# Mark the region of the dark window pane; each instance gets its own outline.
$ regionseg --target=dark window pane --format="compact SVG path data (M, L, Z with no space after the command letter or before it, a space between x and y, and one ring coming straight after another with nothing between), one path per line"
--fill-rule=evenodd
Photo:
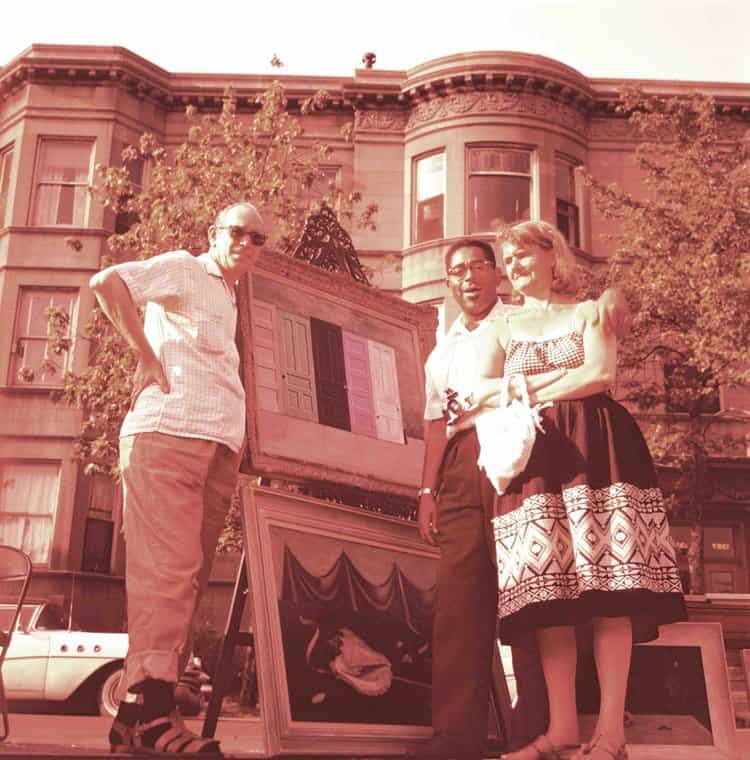
M469 233L493 232L499 223L509 223L530 218L530 193L531 185L530 178L504 175L470 176L469 183Z
M108 573L110 569L113 534L113 525L112 521L87 518L84 542L84 552L82 566L82 570L88 571Z
M579 212L578 207L574 204L558 199L557 202L557 226L569 244L576 247L580 247Z
M351 430L346 385L346 375L343 346L343 336L340 326L312 317L310 321L318 408L319 423L347 430Z

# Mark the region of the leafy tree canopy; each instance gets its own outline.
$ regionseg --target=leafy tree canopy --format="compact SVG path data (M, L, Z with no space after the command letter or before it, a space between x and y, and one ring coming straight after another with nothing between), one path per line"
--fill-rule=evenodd
M675 477L672 505L680 508L683 516L699 524L702 507L714 488L707 473L707 459L712 455L734 453L737 439L715 428L718 389L747 386L750 379L750 255L750 136L732 137L729 123L719 116L713 98L702 95L668 98L647 95L636 89L625 89L619 106L640 138L634 157L643 182L636 197L616 185L605 185L590 175L584 175L602 216L616 223L615 250L606 276L610 283L624 289L634 312L632 334L620 345L619 362L622 380L617 386L627 400L648 411L682 412L658 417L660 423L646 426L652 452L659 463L670 466ZM699 570L700 536L697 532L689 553L691 576ZM692 589L700 589L699 578Z
M96 189L106 207L128 222L124 231L108 238L109 255L103 259L102 266L125 260L144 259L170 250L185 249L196 254L208 249L207 231L220 209L239 200L254 203L264 216L270 235L268 247L289 253L300 234L306 213L314 203L324 202L338 206L340 215L352 220L354 207L361 199L357 192L343 197L335 187L326 185L322 167L333 152L325 142L304 138L301 117L323 107L327 95L322 90L303 103L300 116L288 110L284 89L277 81L256 98L257 110L248 120L237 115L236 99L227 92L220 113L199 117L194 108L187 108L188 138L172 152L160 145L153 135L143 134L139 145L125 148L121 166L97 167L99 183ZM85 415L76 448L76 455L86 463L87 471L117 475L118 431L129 406L136 358L100 310L95 308L85 332L92 345L90 366L80 374L67 373L60 396L63 402L82 408ZM56 308L49 312L53 356L70 348L69 316ZM359 214L358 224L372 228L377 207L371 204ZM147 185L141 190L133 181L147 164ZM345 140L352 135L349 125L341 129Z

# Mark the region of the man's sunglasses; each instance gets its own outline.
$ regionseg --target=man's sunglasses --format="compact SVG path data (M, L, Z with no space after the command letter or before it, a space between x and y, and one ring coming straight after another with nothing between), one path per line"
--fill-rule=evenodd
M228 229L231 238L236 241L240 241L244 239L249 239L252 244L259 247L265 244L267 237L266 233L255 230L247 230L242 227L235 225L221 226L217 226L216 229Z

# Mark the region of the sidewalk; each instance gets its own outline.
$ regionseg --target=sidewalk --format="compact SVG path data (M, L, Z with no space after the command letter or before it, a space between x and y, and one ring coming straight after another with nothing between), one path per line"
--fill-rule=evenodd
M0 759L7 760L23 759L48 760L95 758L112 758L107 741L110 719L98 717L61 715L11 714L10 719L11 734L5 742L0 744ZM216 732L227 758L257 758L263 756L262 724L258 719L221 718ZM628 747L630 760L725 760L725 756L712 747L685 747L632 744ZM750 728L738 731L738 753L734 760L745 760L750 757ZM186 723L193 732L200 734L203 720L187 719ZM320 755L314 755L312 750L306 757L324 760Z

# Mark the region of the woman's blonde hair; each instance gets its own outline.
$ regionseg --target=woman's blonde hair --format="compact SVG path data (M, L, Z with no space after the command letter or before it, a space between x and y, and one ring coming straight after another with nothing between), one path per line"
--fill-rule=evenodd
M552 253L554 261L553 272L552 291L556 293L569 294L574 293L578 286L578 268L573 254L566 240L556 227L544 221L523 221L499 229L496 238L497 245L500 250L507 244L521 247L532 244ZM502 262L502 255L498 258Z

